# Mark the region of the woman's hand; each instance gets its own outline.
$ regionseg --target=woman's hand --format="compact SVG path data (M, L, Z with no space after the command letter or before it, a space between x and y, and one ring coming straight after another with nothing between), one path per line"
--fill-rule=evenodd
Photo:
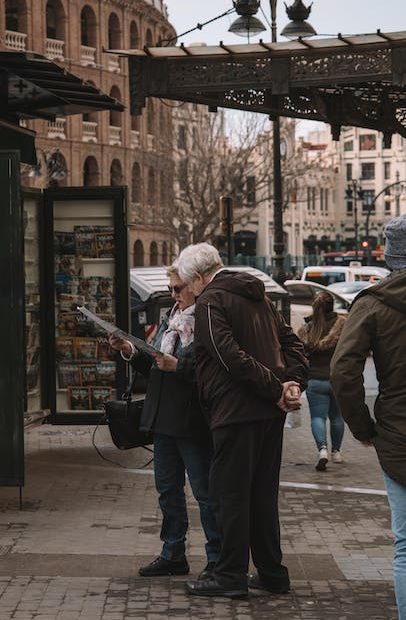
M114 349L123 353L124 356L128 358L133 354L133 349L129 341L126 340L117 336L114 333L109 336L109 345Z
M166 372L175 372L178 364L178 359L172 355L168 354L156 353L155 358L156 364L159 369Z

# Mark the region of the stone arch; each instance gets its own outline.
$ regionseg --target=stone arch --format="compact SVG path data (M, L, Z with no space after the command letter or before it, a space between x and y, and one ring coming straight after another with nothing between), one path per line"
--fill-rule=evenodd
M138 239L138 240L135 241L133 248L133 258L134 266L137 267L144 266L144 249L142 241Z
M97 21L96 16L93 10L89 5L86 5L82 8L80 17L81 37L81 45L89 47L96 48L97 46Z
M112 12L109 17L108 22L108 45L109 49L121 49L122 45L121 28L119 19L116 13Z
M6 0L5 5L5 20L6 30L23 33L27 34L27 6L25 0Z
M83 166L83 186L98 186L100 177L99 168L98 162L94 156L88 156L85 160Z
M153 266L157 266L158 264L158 246L156 242L152 241L150 245L150 265Z
M47 0L46 7L46 33L47 38L61 41L65 41L65 27L66 17L64 8L60 0Z
M149 47L153 46L153 37L152 32L150 28L147 28L145 36L145 45Z
M122 185L123 181L123 176L122 167L121 163L119 159L115 158L112 162L111 164L110 171L110 185L113 186L118 186Z
M139 48L140 43L139 36L139 32L137 24L134 20L132 20L130 26L130 49L135 49Z

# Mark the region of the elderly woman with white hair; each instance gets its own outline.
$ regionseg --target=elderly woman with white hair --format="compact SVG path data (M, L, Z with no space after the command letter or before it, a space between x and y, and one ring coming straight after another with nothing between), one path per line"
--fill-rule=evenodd
M110 336L110 343L113 348L120 350L123 357L132 364L134 368L148 378L147 390L140 427L154 433L154 467L156 486L163 518L161 530L162 550L159 556L149 564L139 569L139 575L147 577L170 575L184 575L190 572L185 553L185 542L188 526L188 519L184 489L186 470L195 497L199 505L201 523L206 536L207 565L200 576L204 578L209 576L219 555L220 543L215 517L208 498L208 482L212 448L208 426L200 407L196 385L194 351L195 295L189 285L181 280L176 265L168 267L169 285L175 304L163 319L153 343L160 352L153 361L150 356L137 352L129 341Z
M306 387L307 363L302 344L265 295L263 282L251 275L225 268L216 249L206 242L184 248L178 259L179 274L197 296L195 334L196 374L202 406L206 409L213 438L214 452L210 475L210 490L222 539L220 556L210 579L187 583L186 588L190 594L202 596L222 596L237 598L246 596L249 587L280 593L289 591L289 577L287 568L283 566L279 532L278 495L283 430L286 410L300 407L300 391ZM247 579L249 552L259 573Z

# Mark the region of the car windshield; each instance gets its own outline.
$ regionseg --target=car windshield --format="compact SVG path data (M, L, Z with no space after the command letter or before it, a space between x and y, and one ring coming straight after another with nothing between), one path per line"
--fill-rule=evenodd
M342 283L334 283L329 285L328 288L336 292L341 293L345 293L349 294L356 293L372 285L368 282L358 281L360 282Z
M310 281L325 286L335 283L340 282L345 282L346 278L345 272L339 271L323 271L315 269L314 271L310 271L306 272L305 279L306 281Z

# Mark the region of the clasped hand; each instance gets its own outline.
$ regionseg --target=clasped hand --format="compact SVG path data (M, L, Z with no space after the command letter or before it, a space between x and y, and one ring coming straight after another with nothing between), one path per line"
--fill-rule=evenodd
M297 382L293 381L288 381L283 383L282 384L283 391L281 397L277 403L277 406L285 412L300 409L301 407L301 402L300 398L301 394L300 386Z

